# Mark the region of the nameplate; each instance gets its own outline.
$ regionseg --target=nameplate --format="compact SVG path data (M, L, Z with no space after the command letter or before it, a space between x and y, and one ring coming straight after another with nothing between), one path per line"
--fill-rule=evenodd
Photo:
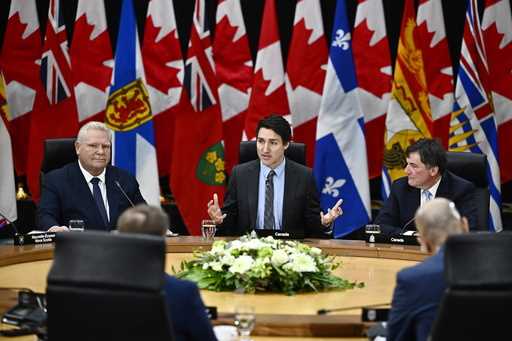
M381 243L390 244L411 245L419 245L418 241L416 236L399 234L388 235L382 234L366 234L366 241L369 243Z
M271 236L276 239L304 239L304 235L303 233L293 232L289 232L277 230L261 229L256 229L255 231L258 237L264 237Z
M388 308L381 308L363 307L362 312L362 321L365 322L387 321L390 309Z
M18 234L14 236L14 245L23 245L38 244L51 243L55 241L56 233L54 232L42 232L44 233L22 234Z

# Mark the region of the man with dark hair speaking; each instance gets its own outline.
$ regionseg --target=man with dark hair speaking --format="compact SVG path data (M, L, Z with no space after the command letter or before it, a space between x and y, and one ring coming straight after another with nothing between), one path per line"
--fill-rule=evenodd
M215 341L216 339L211 324L208 319L205 308L201 298L196 284L192 282L178 279L169 275L165 274L165 284L164 288L169 309L170 314L170 318L174 332L176 341ZM169 226L169 218L162 208L140 204L125 211L119 218L117 224L119 233L137 233L164 236Z
M468 218L470 229L476 229L476 207L474 199L475 186L470 182L446 170L446 152L440 143L433 139L420 139L406 149L407 163L405 170L407 176L394 181L391 190L390 195L376 218L375 223L380 225L383 232L387 234L401 233L407 230L415 230L414 215L417 209L431 199L438 197L443 197L452 201L462 215Z
M332 222L342 213L340 200L324 215L320 210L318 194L311 169L285 158L284 153L289 146L291 135L291 129L289 124L282 116L272 115L261 120L258 125L256 142L258 159L238 165L233 169L228 186L223 208L220 208L216 193L208 205L208 213L210 217L220 227L219 232L225 235L241 235L251 230L260 229L278 230L291 233L302 233L308 236L321 236L330 234Z

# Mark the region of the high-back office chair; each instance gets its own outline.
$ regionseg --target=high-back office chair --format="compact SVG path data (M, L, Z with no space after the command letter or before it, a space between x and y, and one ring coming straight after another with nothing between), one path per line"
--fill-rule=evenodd
M453 173L473 183L476 187L475 196L475 201L477 208L477 228L480 230L488 230L489 214L489 206L490 198L486 170L487 156L482 154L463 152L447 152L447 169Z
M290 142L289 147L285 151L285 156L290 159L300 164L305 165L306 161L306 145L303 143L294 142ZM258 158L257 153L256 145L256 141L242 141L240 144L240 149L239 164L254 160Z
M51 341L93 341L109 340L138 341L147 339L168 341L174 339L164 292L164 269L165 243L163 238L136 234L109 234L104 232L88 231L83 233L74 232L58 234L56 243L53 263L48 276L47 296L48 312L48 336Z
M437 317L432 329L432 341L445 340L490 340L507 339L511 336L510 325L510 313L512 306L512 233L504 232L500 233L485 233L458 235L448 238L445 248L445 276L447 284L447 289L440 305Z
M74 138L59 138L57 139L49 139L45 140L44 145L44 154L43 161L41 167L41 173L45 174L52 170L60 168L67 164L77 160L77 157L74 144L76 139Z

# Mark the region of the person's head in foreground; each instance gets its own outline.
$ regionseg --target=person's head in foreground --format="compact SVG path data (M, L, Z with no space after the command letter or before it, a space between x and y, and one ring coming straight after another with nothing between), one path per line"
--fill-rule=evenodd
M126 233L137 233L164 236L169 225L169 219L166 213L161 208L144 204L140 204L128 209L122 213L117 222L118 231Z
M435 198L421 206L417 211L415 216L415 220L419 235L419 240L423 250L436 253L450 235L460 234L468 231L468 222L466 218L461 216L455 207L454 203L444 198Z
M284 158L284 151L288 148L291 137L291 128L289 122L281 116L277 115L271 115L259 121L256 133L257 153L259 158L264 165L272 169L273 169L280 165Z
M405 169L408 179L408 184L413 187L421 189L428 189L434 185L442 175L446 168L447 161L446 156L446 151L438 140L425 138L417 141L406 149L406 158L407 164Z

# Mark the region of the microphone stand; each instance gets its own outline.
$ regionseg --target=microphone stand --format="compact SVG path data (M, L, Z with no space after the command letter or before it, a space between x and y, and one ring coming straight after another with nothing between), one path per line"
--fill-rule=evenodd
M318 316L319 315L325 315L332 312L346 311L350 310L366 308L370 308L384 306L388 306L391 304L388 302L384 303L381 303L369 305L359 306L355 306L339 308L329 309L321 309L317 311Z

